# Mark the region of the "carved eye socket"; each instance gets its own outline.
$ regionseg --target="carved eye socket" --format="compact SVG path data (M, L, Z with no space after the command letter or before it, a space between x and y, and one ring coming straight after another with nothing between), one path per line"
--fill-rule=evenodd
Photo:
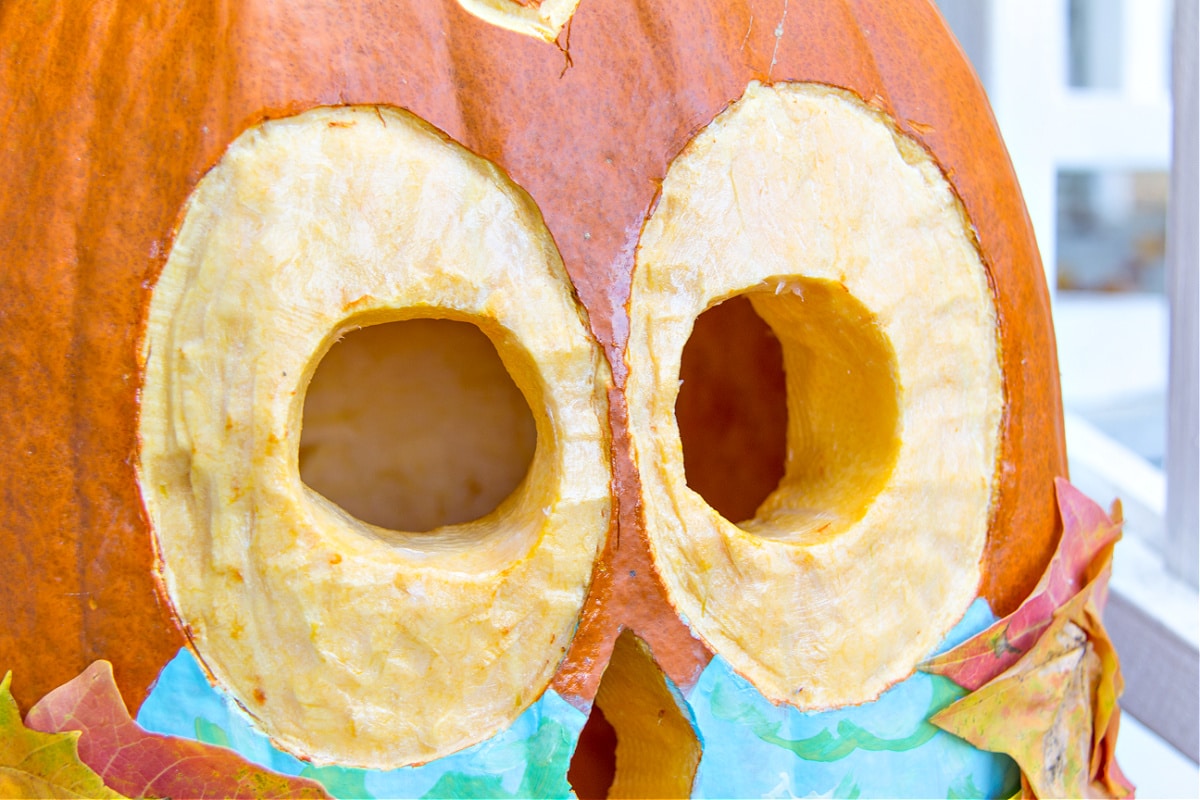
M573 634L611 508L604 361L584 322L555 246L530 198L497 170L406 113L380 109L319 109L254 129L240 137L194 192L168 262L154 291L144 347L146 364L140 422L140 483L159 549L163 582L201 660L277 742L292 752L346 765L386 768L427 761L482 740L512 722L547 686ZM515 480L462 520L402 512L374 521L414 527L409 531L368 524L303 484L298 466L306 387L324 357L335 381L356 380L346 361L375 359L377 370L410 365L384 392L421 377L412 360L454 361L455 376L421 396L414 414L431 414L441 423L466 413L533 414L530 460L516 459ZM333 441L320 415L363 413L366 401L333 401L317 382L308 476L321 485L339 465L318 462L331 451L352 452L356 444ZM421 346L420 326L461 326L456 352ZM501 378L494 357L512 379L500 409L468 408ZM450 391L451 383L490 374L475 396ZM378 345L357 350L359 338Z
M866 702L906 675L963 614L975 595L989 521L1002 402L996 319L986 274L954 194L928 155L857 98L823 86L755 86L695 138L672 165L641 238L631 292L628 396L631 436L644 489L644 515L653 556L673 603L695 632L770 699L812 710ZM717 485L723 468L735 485L742 469L762 469L753 450L721 464L719 442L721 427L755 428L755 421L722 419L719 396L705 404L680 394L681 355L686 347L719 347L695 320L731 298L750 305L779 341L787 422L772 429L784 435L782 476L768 494L719 500L738 517L730 521L688 485ZM719 376L698 376L710 384L683 390L701 395L721 390ZM684 406L689 438L682 441L676 422L677 401Z
M750 307L727 317L722 328L695 326L684 350L721 348L747 330L743 352L708 361L704 373L693 367L693 380L681 380L675 415L687 399L687 416L679 421L688 484L729 521L738 520L738 528L767 538L814 542L860 519L894 468L899 442L895 354L869 311L840 284L804 278L778 279L774 288L747 292L706 311L697 321L726 305L741 302ZM780 350L779 387L771 384L772 372L740 371L741 363L758 361ZM761 496L742 482L745 473L775 476L775 486ZM737 406L727 407L724 399L747 390L736 383L741 377L760 383ZM782 475L775 474L767 460L772 449L780 451ZM744 442L742 448L710 446L714 438ZM766 328L775 340L752 339L756 328ZM774 408L777 392L784 408ZM779 439L758 442L773 434Z
M473 323L446 319L411 319L352 331L326 353L307 388L299 453L299 471L305 484L359 519L390 530L422 532L483 518L519 488L531 465L537 440L536 424L527 403L487 336Z

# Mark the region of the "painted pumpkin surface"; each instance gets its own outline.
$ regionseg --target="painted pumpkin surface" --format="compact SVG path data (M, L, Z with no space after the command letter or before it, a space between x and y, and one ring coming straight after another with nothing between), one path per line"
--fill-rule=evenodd
M1046 288L1032 230L982 89L933 5L919 0L725 3L606 0L522 5L474 2L93 4L9 3L0 14L0 90L6 141L0 156L1 431L0 534L15 580L0 636L0 666L22 677L16 700L25 706L102 658L143 727L231 747L272 770L314 776L342 795L594 796L976 795L1015 791L1020 776L1008 758L978 750L927 722L965 691L916 667L1010 613L1032 591L1057 544L1054 478L1065 473L1057 370Z

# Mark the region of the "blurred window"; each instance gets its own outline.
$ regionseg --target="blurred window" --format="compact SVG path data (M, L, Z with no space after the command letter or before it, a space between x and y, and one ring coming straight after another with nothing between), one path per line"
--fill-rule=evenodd
M1165 280L1166 217L1168 193L1168 174L1165 170L1142 171L1112 170L1059 170L1057 174L1057 251L1056 256L1057 288L1061 291L1142 292L1163 293Z

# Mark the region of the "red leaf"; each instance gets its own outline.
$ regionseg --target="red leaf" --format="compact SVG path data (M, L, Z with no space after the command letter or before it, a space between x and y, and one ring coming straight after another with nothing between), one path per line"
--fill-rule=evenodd
M104 785L102 778L78 759L76 736L71 733L49 733L32 730L22 724L17 704L10 691L12 675L10 671L0 682L0 796L7 798L104 798L112 800L123 797Z
M1023 778L1022 796L1073 796L1124 797L1134 791L1115 761L1115 748L1120 716L1118 700L1124 687L1116 654L1102 623L1113 552L1120 535L1119 505L1114 506L1114 520L1063 479L1055 482L1064 530L1058 548L1034 592L1015 612L956 648L921 665L924 671L941 673L972 692L930 719L932 723L984 749L1009 754L1020 766Z
M130 717L113 678L110 662L97 660L78 677L48 694L32 708L26 718L26 726L44 732L81 731L78 743L79 759L102 776L107 786L130 797L215 798L260 798L329 797L320 785L310 780L276 774L252 764L230 750L179 738L149 733L136 724Z
M1007 753L1018 763L1035 797L1125 797L1134 791L1115 763L1115 746L1119 715L1117 700L1122 685L1115 652L1101 623L1100 610L1106 597L1112 544L1100 551L1100 566L1091 582L1060 609L1035 645L1010 668L993 680L932 717L929 721L984 750Z
M1110 518L1102 509L1064 479L1058 478L1055 483L1058 503L1064 526L1058 549L1033 592L1015 612L999 620L982 633L955 648L920 665L922 671L944 675L968 690L977 690L1012 665L1031 649L1049 625L1056 610L1065 604L1092 579L1097 555L1119 538L1121 525L1119 505L1114 506L1114 518Z

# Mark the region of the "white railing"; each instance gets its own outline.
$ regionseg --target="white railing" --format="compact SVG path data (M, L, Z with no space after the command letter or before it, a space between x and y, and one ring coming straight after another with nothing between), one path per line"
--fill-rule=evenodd
M1120 495L1128 503L1130 541L1119 548L1108 622L1119 647L1128 654L1126 707L1193 761L1197 760L1196 596L1198 483L1197 476L1197 256L1196 163L1200 137L1196 122L1197 0L1086 0L1087 6L1067 0L937 0L982 78L1011 156L1038 239L1053 297L1057 246L1057 178L1060 171L1171 171L1171 224L1169 228L1167 293L1171 311L1169 380L1154 389L1170 402L1166 475L1070 412L1066 426L1072 473L1101 503ZM1075 34L1108 40L1085 42L1083 57L1075 51L1075 66L1098 75L1101 86L1072 86L1071 8L1089 13L1096 24ZM1074 322L1062 313L1073 301L1055 305L1060 340L1089 340L1090 334L1065 328ZM1107 352L1115 396L1121 394L1119 353ZM1167 360L1166 351L1133 353L1132 358ZM1081 371L1064 361L1067 382ZM1172 19L1177 42L1171 49ZM1065 386L1068 399L1078 386Z
M1114 88L1085 88L1068 86L1070 34L1068 27L1068 0L997 0L989 3L969 2L976 9L986 6L989 21L988 92L1017 173L1040 246L1051 290L1055 286L1056 220L1056 178L1059 170L1166 170L1170 164L1171 110L1167 60L1170 7L1168 0L1119 0L1101 5L1120 15L1113 28L1120 34L1119 42L1096 43L1095 49L1120 56L1117 84Z

